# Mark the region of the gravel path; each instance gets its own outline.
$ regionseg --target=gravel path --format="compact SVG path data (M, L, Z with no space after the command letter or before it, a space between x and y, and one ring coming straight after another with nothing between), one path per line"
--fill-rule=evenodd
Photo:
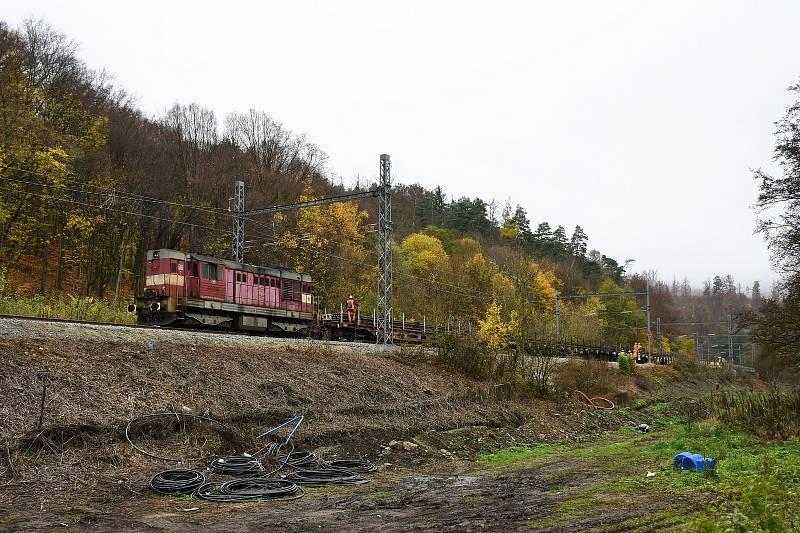
M383 347L366 343L327 341L312 339L295 339L208 332L193 330L183 330L152 328L140 328L117 325L101 325L8 318L1 318L0 323L0 338L27 338L72 341L114 341L128 343L166 342L184 345L240 347L253 349L262 348L295 348L316 347L334 351L373 353L379 350L384 352L397 353L401 349L397 346Z

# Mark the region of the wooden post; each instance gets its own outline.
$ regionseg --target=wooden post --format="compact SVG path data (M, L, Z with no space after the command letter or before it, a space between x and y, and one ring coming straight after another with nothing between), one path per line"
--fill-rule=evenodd
M48 381L48 371L42 371L37 373L37 377L39 377L42 381L42 392L40 406L40 413L38 421L37 431L41 433L43 425L43 421L45 405L46 401L46 396Z

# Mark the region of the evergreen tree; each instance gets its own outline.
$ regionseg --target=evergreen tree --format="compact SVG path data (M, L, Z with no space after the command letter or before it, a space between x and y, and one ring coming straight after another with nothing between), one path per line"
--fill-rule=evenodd
M757 309L761 304L762 298L760 287L760 282L757 280L753 282L751 294L752 306Z
M548 222L545 221L539 224L534 235L534 239L538 241L547 241L552 239L552 230Z
M445 225L446 209L447 206L445 197L441 187L437 186L433 192L431 202L431 214L433 225L443 226Z
M565 229L563 226L559 225L553 233L553 254L557 256L565 254L569 249L569 243L567 239Z
M553 249L552 230L549 224L546 221L539 224L532 237L533 245L533 250L535 254L542 257L552 255Z
M718 275L713 277L712 294L717 295L722 293L724 289L724 284L722 278Z
M582 228L577 224L569 243L570 252L577 257L584 258L586 255L588 244L588 237Z
M533 235L531 231L529 220L523 206L517 205L512 218L512 221L518 229L518 238L528 245L532 240Z

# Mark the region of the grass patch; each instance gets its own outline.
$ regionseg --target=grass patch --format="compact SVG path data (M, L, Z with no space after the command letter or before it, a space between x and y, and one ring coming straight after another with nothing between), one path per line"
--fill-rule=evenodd
M800 436L800 388L789 391L785 391L778 389L771 389L767 391L737 391L718 394L714 399L714 408L717 416L722 420L741 429L769 439L786 439Z
M515 447L504 449L492 454L479 456L479 461L484 464L495 467L500 466L512 466L534 458L550 455L565 449L565 446L557 445L542 444L532 447Z
M666 409L669 405L669 403L667 402L658 402L648 407L648 410L652 412L657 412L655 413L661 412Z
M389 501L397 495L391 492L383 492L379 492L367 494L365 497L365 499L373 501Z
M0 314L33 317L91 321L124 324L134 323L136 318L134 314L127 311L127 302L123 301L113 302L103 298L87 297L77 297L61 292L54 292L47 294L26 294L17 289L6 277L4 272L0 269Z
M616 497L608 495L589 495L565 500L559 503L555 510L559 513L574 516L583 516L596 509L613 505L622 501L622 497Z
M769 441L714 420L707 420L697 423L689 424L672 421L660 431L643 434L630 429L621 430L608 439L590 445L564 446L539 445L532 448L511 448L480 458L484 463L493 466L516 466L534 458L546 456L557 461L581 461L584 479L575 497L562 501L556 508L562 519L595 509L594 503L616 497L653 499L669 507L662 511L666 524L677 524L680 517L681 529L700 531L800 531L800 440ZM718 466L715 476L672 469L673 455L684 451L699 453L717 460ZM533 522L539 527L551 523L552 517ZM697 508L697 512L688 517L684 515L686 507ZM655 477L646 478L647 471L656 472ZM634 529L637 519L632 519L629 525Z

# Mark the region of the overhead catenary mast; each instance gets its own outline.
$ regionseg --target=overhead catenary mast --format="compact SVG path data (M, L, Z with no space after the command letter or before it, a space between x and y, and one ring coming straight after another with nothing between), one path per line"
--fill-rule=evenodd
M378 228L379 232L378 255L376 328L376 344L392 344L392 259L391 238L392 226L390 156L386 154L380 154L379 185L375 190L347 194L334 197L318 199L251 210L244 210L244 181L236 181L234 185L234 196L232 200L233 226L231 256L233 261L244 262L244 219L256 215L268 214L373 197L378 198Z

